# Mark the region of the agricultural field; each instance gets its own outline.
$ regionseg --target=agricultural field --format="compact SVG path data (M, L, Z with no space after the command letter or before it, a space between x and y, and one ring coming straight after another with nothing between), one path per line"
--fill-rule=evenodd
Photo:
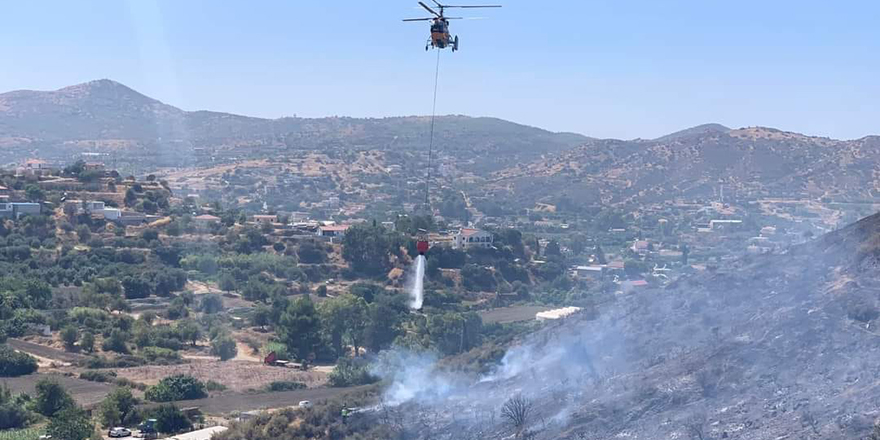
M292 368L270 366L255 362L231 360L226 361L194 359L188 363L176 365L154 365L120 369L115 370L119 376L140 383L151 385L158 383L162 378L180 374L189 375L206 382L211 380L220 382L232 391L241 392L260 389L273 382L280 381L290 381L303 383L310 388L322 387L327 381L327 374L317 370L303 371Z

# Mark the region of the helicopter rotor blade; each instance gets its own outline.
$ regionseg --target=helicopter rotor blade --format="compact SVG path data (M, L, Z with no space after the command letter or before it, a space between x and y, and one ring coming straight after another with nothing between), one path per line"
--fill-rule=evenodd
M442 15L440 14L439 14L434 10L423 2L419 1L418 4L435 16L439 17Z
M444 5L444 8L500 8L503 6L501 5Z
M423 21L428 21L435 20L435 18L416 18L412 19L403 19L402 21L406 22Z

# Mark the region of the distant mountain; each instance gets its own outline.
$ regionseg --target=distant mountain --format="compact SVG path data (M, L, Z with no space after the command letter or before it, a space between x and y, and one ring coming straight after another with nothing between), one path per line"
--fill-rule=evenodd
M493 174L492 182L513 199L527 201L544 199L549 202L564 196L584 202L621 203L666 200L677 197L704 198L719 194L722 184L728 197L757 197L764 196L830 198L853 201L880 198L880 138L875 136L849 141L843 141L803 135L770 128L756 127L731 130L716 124L696 127L653 140L590 140L570 150L546 156L530 163L519 164Z
M55 91L17 91L0 94L0 162L17 152L22 153L66 157L86 149L110 149L118 153L137 153L141 160L181 165L191 160L195 149L228 149L273 146L275 152L287 150L343 150L347 148L363 148L408 151L427 150L430 118L424 117L404 117L375 119L331 118L308 119L298 118L263 119L206 111L187 112L145 96L119 83L104 79L68 87ZM438 151L461 158L459 165L469 165L476 171L494 170L519 161L536 159L542 154L561 151L585 142L588 138L576 134L554 133L493 118L473 118L461 116L443 116L437 118L435 142Z
M715 133L726 133L732 130L720 124L714 123L707 123L709 124L704 124L680 131L655 139L655 141L670 141L678 139L704 135L704 134Z

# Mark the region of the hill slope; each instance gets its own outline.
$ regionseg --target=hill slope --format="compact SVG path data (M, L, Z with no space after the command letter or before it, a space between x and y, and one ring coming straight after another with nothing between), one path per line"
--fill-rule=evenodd
M428 143L429 117L406 117L375 119L335 118L304 119L300 118L263 119L206 111L187 112L145 96L121 84L108 80L98 80L53 91L17 91L0 94L0 148L7 147L2 153L11 155L25 147L28 154L65 157L87 149L99 150L111 148L118 154L151 152L140 159L167 162L176 165L194 160L195 148L214 150L271 146L277 151L312 149L325 150L352 148L411 150L425 150ZM545 153L561 151L584 142L588 138L572 134L558 134L493 118L472 118L461 116L438 117L435 143L444 153L466 155L465 163L471 164L475 170L497 169L504 164L536 159Z
M813 137L767 128L750 128L731 130L712 126L700 127L649 141L590 140L581 146L525 164L521 164L496 173L493 178L496 187L511 191L512 198L524 200L539 200L543 196L550 202L563 194L587 202L618 203L660 201L678 197L695 198L711 197L724 185L726 196L748 198L765 196L818 198L825 196L843 200L863 200L880 196L880 141L875 137L844 141ZM534 192L533 188L541 188L542 194Z
M470 438L499 438L512 432L509 424L487 417L513 395L520 393L534 403L527 427L539 439L602 439L613 438L658 439L720 438L750 440L860 438L869 430L880 409L880 378L877 322L880 293L880 215L876 215L782 254L740 260L714 271L687 276L664 289L649 290L624 297L599 311L599 320L577 317L551 326L508 351L497 371L473 383L458 377L439 379L439 373L414 377L431 377L425 383L399 382L390 389L410 401L402 412L416 414L410 418L433 421L429 424L411 426L418 434L410 438L453 438L461 432L472 433Z

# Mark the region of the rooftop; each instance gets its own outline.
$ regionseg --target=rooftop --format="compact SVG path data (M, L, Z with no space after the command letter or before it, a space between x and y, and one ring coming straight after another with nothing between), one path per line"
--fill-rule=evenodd
M207 428L173 436L171 439L176 440L209 440L213 435L221 433L227 430L228 428L224 426L216 426L214 427Z
M349 229L350 225L330 225L328 226L322 226L319 228L323 231L335 231L340 232L345 231Z
M221 220L219 217L208 214L203 214L192 218L196 220L211 221L217 221Z

